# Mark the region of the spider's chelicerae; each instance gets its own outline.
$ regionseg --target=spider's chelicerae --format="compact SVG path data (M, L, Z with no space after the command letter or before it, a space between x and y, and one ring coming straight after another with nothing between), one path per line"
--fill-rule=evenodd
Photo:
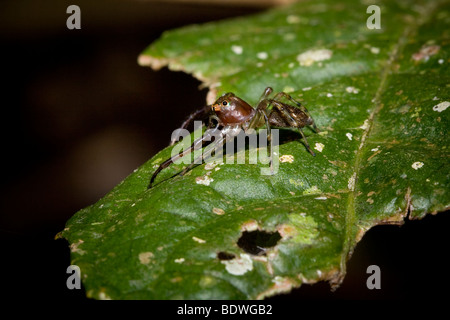
M252 107L246 102L232 93L227 93L218 98L214 104L206 106L190 115L186 121L182 124L181 128L185 129L190 123L196 119L209 117L211 125L212 120L216 120L217 124L213 129L207 130L202 137L194 141L190 147L163 162L153 174L150 180L148 188L151 188L154 181L159 172L177 160L192 152L202 147L206 143L210 141L212 137L216 137L214 141L209 144L207 148L211 149L223 146L227 140L235 138L241 130L246 131L266 126L268 141L271 136L271 127L282 127L297 128L304 140L307 149L314 157L315 154L310 147L302 130L306 126L313 126L315 133L319 131L307 109L289 95L283 92L278 93L271 98L273 88L267 87L261 97L255 108ZM196 159L180 173L182 175L189 171L200 159ZM171 146L175 143L177 139L171 140ZM282 97L289 102L281 102ZM270 159L272 154L269 148ZM270 165L272 166L272 160L270 160Z

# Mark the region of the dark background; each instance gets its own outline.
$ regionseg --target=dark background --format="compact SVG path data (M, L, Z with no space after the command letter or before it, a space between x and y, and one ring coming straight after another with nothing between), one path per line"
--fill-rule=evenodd
M65 240L54 240L55 234L63 229L66 221L78 210L95 202L136 168L168 144L171 133L191 111L204 104L206 92L198 89L200 83L189 75L164 69L157 72L137 65L138 54L165 30L193 23L199 23L258 12L266 8L244 5L234 6L206 4L200 5L135 1L16 1L0 2L1 110L2 173L0 188L0 236L2 291L11 300L34 299L76 301L84 299L84 290L68 290L66 286L66 268L70 264L68 244ZM328 283L305 285L288 295L278 296L272 299L300 298L353 299L421 299L448 296L444 291L449 287L447 268L449 214L444 213L417 221L408 221L402 226L379 226L370 230L357 247L348 265L348 273L342 286L334 293L330 292ZM67 30L66 25L66 8L73 3L81 7L81 30ZM371 263L381 267L381 290L368 290L366 286L366 269Z

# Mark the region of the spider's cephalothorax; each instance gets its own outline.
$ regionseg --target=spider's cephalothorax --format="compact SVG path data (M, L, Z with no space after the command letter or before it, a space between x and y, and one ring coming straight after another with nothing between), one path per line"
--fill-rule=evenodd
M212 110L217 117L219 122L223 125L231 125L235 124L239 125L247 122L255 115L256 111L247 103L243 100L236 96L232 93L226 93L217 100L212 106Z
M304 140L307 150L314 156L316 155L311 149L302 130L306 126L312 126L317 133L319 131L316 126L314 121L307 109L289 95L283 92L278 93L272 98L269 97L273 91L269 86L265 90L255 108L251 107L248 103L231 93L227 93L218 98L214 104L205 107L190 115L188 119L182 124L181 128L185 129L193 120L207 117L211 120L216 120L217 124L214 128L205 132L202 137L194 141L191 147L163 162L153 174L148 187L151 188L154 181L159 172L171 164L178 159L201 147L213 137L220 136L207 146L210 150L224 145L227 140L236 137L242 129L245 131L259 128L266 125L268 133L268 140L271 137L270 132L271 127L284 127L297 128ZM181 172L182 175L192 168L198 162L197 159ZM175 143L177 139L171 140L171 146ZM283 97L287 102L282 102ZM204 152L204 154L209 154L209 152ZM269 151L271 157L272 153Z

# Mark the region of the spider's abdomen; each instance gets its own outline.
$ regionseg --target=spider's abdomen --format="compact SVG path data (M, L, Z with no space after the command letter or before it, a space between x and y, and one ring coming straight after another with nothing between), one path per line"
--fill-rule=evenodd
M280 110L274 107L269 115L269 121L270 125L277 127L292 127L294 123L289 123L289 118L295 121L298 127L302 128L309 125L312 125L313 121L306 113L299 109L295 107L285 104L283 104L284 109L289 116L288 118L282 115Z

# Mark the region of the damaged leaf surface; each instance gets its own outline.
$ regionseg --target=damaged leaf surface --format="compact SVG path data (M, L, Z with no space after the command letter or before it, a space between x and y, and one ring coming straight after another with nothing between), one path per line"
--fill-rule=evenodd
M164 66L193 74L210 86L209 104L221 93L230 91L255 104L265 87L287 92L307 106L322 132L318 134L305 130L309 143L317 154L314 158L307 152L296 132L286 129L280 131L280 163L279 172L272 176L261 176L260 165L248 164L199 165L183 177L169 178L182 169L183 165L173 165L161 172L153 189L147 190L149 178L160 163L170 157L171 147L163 150L127 178L97 203L78 212L68 223L61 235L71 243L72 264L79 265L88 296L99 299L253 299L288 291L302 284L326 280L338 285L345 275L346 263L357 243L368 229L378 224L401 223L406 216L416 219L449 208L448 128L450 68L450 16L447 2L429 1L378 1L382 15L381 30L366 28L366 5L349 1L307 1L254 16L168 31L141 54L139 63L157 68Z

